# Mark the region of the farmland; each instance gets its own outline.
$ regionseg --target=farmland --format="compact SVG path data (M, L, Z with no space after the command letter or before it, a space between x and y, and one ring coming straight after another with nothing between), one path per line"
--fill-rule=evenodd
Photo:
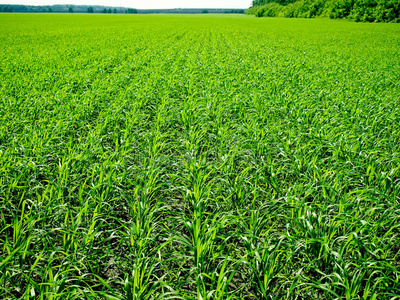
M0 14L0 214L0 295L5 299L197 299L399 299L400 290L400 24L365 24L323 19L258 19L247 16L133 16Z

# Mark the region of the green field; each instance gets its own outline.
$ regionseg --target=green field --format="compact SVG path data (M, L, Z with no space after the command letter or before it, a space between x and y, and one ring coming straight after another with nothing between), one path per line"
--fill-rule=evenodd
M400 299L400 24L364 24L323 19L259 19L246 16L133 16L0 14L0 296L4 299Z

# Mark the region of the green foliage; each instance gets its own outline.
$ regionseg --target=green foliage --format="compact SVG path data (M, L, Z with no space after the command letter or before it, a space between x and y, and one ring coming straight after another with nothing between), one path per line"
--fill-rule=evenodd
M256 17L268 17L305 18L311 18L319 16L325 16L325 0L314 1L316 0L300 0L293 3L287 5L283 5L276 3L272 2L268 4L258 7L254 7L247 13L256 15Z
M344 18L356 21L369 22L396 22L400 21L400 0L298 0L291 3L278 1L256 2L261 4L254 5L247 10L247 14L252 14L258 17L297 17L301 18L322 17L329 17L333 19L337 19Z
M0 195L0 299L335 299L397 299L400 292L400 67L399 24L369 24L317 19L258 19L245 16L174 16L46 14L2 14L0 20Z
M0 5L0 12L6 12L4 13L8 12L12 12L14 11L12 6L10 5Z
M380 0L376 1L366 0L361 0L355 2L349 17L357 21L378 22L389 22L393 21L398 22L400 21L400 0Z
M296 2L296 0L253 0L252 2L252 6L260 6L265 5L271 3L275 3L283 5L288 5L288 4Z
M94 13L94 11L93 6L92 8L91 6L87 8L87 13Z
M229 10L225 10L224 13L229 14L241 14L245 13L245 10L243 9L233 9Z
M137 10L135 9L130 8L125 11L127 14L137 14Z

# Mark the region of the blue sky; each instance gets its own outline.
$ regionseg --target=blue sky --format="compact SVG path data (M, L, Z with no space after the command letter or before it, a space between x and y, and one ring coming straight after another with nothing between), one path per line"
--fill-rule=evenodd
M100 5L113 6L119 6L139 8L214 8L248 8L251 4L252 0L200 0L202 1L194 0L119 0L5 0L0 0L0 4L13 4L36 5L68 4Z

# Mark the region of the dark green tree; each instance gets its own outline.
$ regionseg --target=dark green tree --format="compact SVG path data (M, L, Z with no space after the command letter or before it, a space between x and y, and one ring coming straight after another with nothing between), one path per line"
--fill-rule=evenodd
M94 13L94 11L93 6L92 8L91 6L87 8L87 13Z
M0 6L0 12L13 12L13 8L10 6Z
M69 13L73 13L73 8L71 7L69 7L68 11Z
M137 9L130 8L125 11L127 14L137 14Z

